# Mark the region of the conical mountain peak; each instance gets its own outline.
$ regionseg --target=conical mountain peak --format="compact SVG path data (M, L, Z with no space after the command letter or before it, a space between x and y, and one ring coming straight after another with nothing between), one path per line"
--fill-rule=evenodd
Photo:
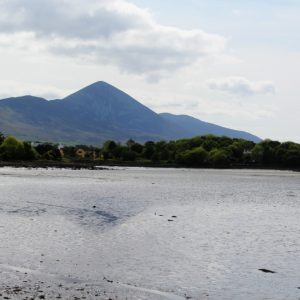
M104 89L102 88L111 89L117 89L117 88L110 84L104 81L99 81L95 82L81 89L82 90L92 90L90 91L97 89Z
M85 103L98 102L100 103L104 101L106 103L111 102L109 103L116 102L120 103L129 102L134 102L139 103L127 94L114 86L106 82L102 81L99 81L87 86L72 94L68 96L64 99L70 101L83 104Z

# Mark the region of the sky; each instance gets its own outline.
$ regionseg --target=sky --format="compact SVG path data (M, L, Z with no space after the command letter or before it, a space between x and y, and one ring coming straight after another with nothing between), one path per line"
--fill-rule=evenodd
M300 0L294 0L180 0L15 0L0 0L0 98L29 94L50 99L62 98L96 81L105 81L123 90L155 111L190 115L205 121L236 129L247 131L260 137L283 141L292 140L300 143L300 107L299 90L300 68Z

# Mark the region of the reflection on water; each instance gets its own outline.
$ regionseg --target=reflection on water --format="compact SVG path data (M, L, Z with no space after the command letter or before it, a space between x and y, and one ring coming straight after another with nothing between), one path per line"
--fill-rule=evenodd
M0 283L0 294L20 298L32 295L53 298L66 298L135 299L300 299L300 222L300 174L291 172L248 170L197 170L175 169L116 168L112 170L33 170L0 168Z

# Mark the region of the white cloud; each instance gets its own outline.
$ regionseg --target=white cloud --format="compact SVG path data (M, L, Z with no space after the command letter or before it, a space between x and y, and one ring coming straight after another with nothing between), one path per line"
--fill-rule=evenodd
M43 86L44 85L35 84L31 84L27 82L23 82L6 80L0 80L0 99L4 99L5 98L22 96L27 95L31 95L40 97L51 100L59 98L68 93L64 90L61 90L55 87Z
M258 81L254 82L247 79L243 77L226 77L228 78L214 79L206 80L206 84L210 89L215 90L224 91L232 94L236 94L242 96L250 96L258 94L275 94L275 86L273 82L269 81Z
M201 58L222 53L226 40L221 36L207 33L201 30L185 30L175 27L164 26L156 22L152 15L146 10L140 8L124 0L30 0L0 0L0 33L3 37L26 35L31 34L37 42L41 43L41 47L56 54L88 59L94 63L114 65L119 67L122 71L147 76L151 81L168 73L193 64ZM14 47L23 42L19 39Z

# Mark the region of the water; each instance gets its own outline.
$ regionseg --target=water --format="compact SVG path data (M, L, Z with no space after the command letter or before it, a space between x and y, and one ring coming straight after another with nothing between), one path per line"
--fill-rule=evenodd
M82 299L191 299L300 299L300 188L300 173L280 171L236 170L206 170L119 168L108 170L58 170L1 168L0 176L0 293L12 299L21 299L44 296L48 299ZM264 273L258 269L267 269L277 273Z

